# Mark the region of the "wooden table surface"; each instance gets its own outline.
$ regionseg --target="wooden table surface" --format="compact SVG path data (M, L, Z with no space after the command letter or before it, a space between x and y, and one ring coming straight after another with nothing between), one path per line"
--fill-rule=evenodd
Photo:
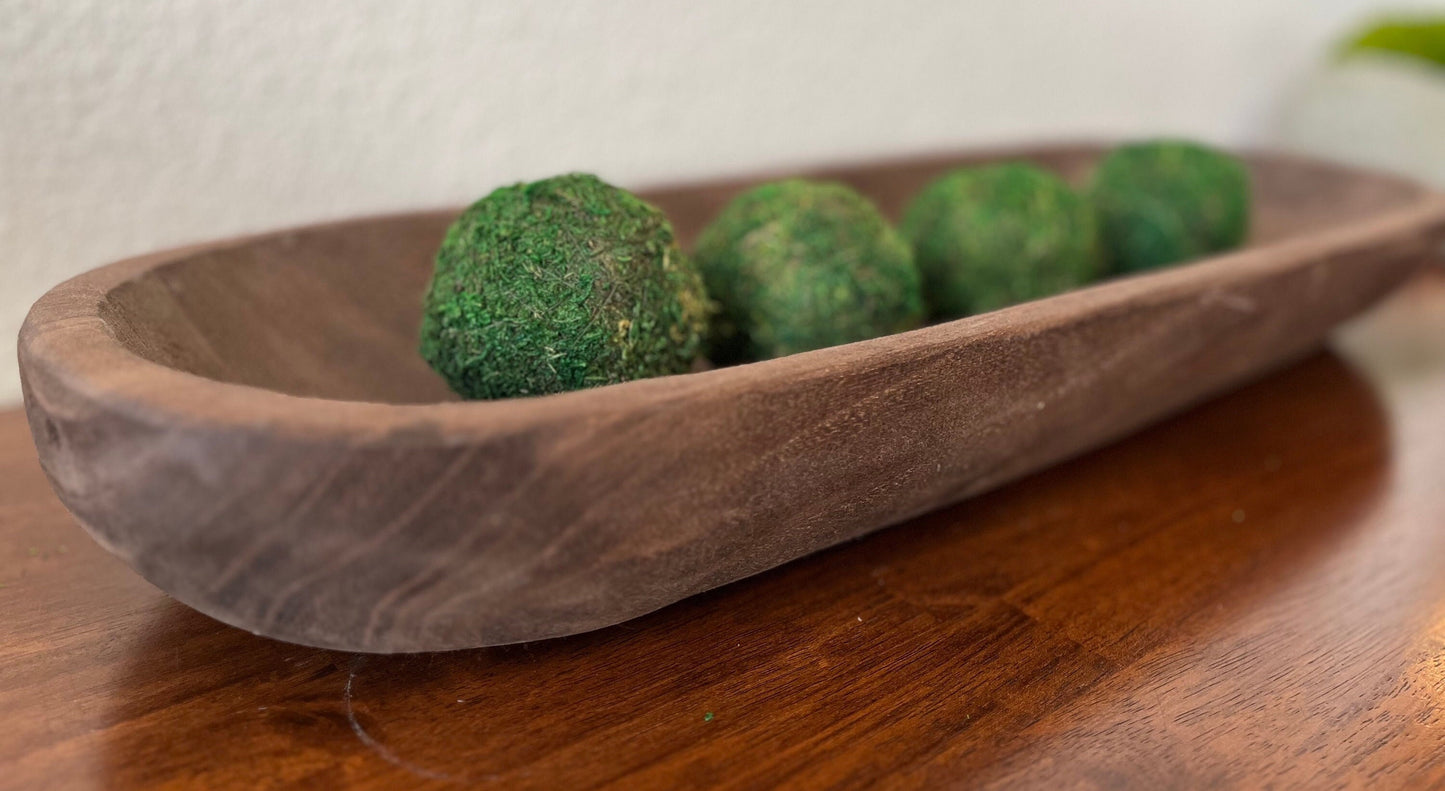
M569 788L856 787L880 781L887 787L1445 787L1445 276L1435 272L1345 331L1329 351L1122 442L991 494L602 632L543 643L436 655L360 657L281 644L219 624L168 599L90 541L49 493L20 412L0 414L0 788L270 787L285 786Z

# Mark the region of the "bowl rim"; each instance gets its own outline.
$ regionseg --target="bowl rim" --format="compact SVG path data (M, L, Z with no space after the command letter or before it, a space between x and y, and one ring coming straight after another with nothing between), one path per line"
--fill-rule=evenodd
M1159 270L1114 277L1064 293L897 334L730 367L646 379L569 392L509 399L403 404L304 396L204 376L147 359L120 340L103 314L111 292L125 284L198 255L270 241L304 232L342 232L355 225L456 215L456 210L399 212L311 224L165 250L104 265L71 278L50 289L30 308L17 339L23 392L27 403L34 397L28 380L45 376L70 393L152 424L199 424L236 430L272 431L278 426L312 438L383 439L393 444L413 435L426 444L463 444L502 430L543 423L562 415L582 416L684 398L699 389L753 391L770 383L826 376L832 371L882 368L922 349L945 351L949 346L1005 328L1035 330L1124 307L1141 299L1159 300L1231 274L1262 273L1308 255L1342 254L1426 221L1445 221L1445 196L1404 178L1293 154L1262 150L1240 151L1247 160L1294 164L1396 187L1411 199L1353 223L1246 247ZM1100 149L1096 146L1072 144L1009 149L1014 154L1035 156ZM966 153L973 158L991 155L974 148ZM947 154L901 161L944 159Z

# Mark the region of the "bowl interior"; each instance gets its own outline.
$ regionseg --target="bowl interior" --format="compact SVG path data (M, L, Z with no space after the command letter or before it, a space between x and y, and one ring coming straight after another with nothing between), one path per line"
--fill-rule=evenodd
M303 396L391 403L426 403L458 399L415 351L421 301L437 246L454 212L436 212L318 226L203 248L154 267L110 291L101 315L124 346L149 360L205 377ZM1251 157L1255 194L1253 246L1361 219L1408 204L1420 194L1408 184L1285 158ZM925 182L950 167L993 159L1030 160L1056 170L1076 183L1086 178L1098 148L1074 147L1002 154L943 157L814 172L852 184L894 217ZM685 247L733 194L760 178L643 193L669 215Z

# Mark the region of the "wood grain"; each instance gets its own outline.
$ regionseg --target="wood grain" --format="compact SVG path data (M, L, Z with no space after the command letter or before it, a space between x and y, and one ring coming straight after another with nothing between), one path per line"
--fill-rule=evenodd
M900 335L751 365L541 398L481 403L445 403L445 389L413 351L421 291L447 215L431 214L344 223L165 253L104 268L61 285L36 305L20 337L26 407L42 463L63 502L99 541L176 598L233 625L294 642L349 650L400 652L500 644L570 634L613 624L984 491L1126 434L1315 348L1329 329L1386 293L1433 253L1445 232L1445 198L1398 180L1280 156L1252 157L1259 230L1249 250ZM963 158L865 166L837 173L893 211L929 176ZM735 183L653 193L687 238L738 188ZM1072 177L1088 169L1096 149L1064 148L1023 153Z
M48 491L19 413L0 414L0 789L270 788L279 787L580 789L795 788L1436 788L1445 781L1445 409L1445 271L1418 282L1340 338L1336 348L1134 437L973 500L597 633L512 647L412 656L357 656L270 641L218 623L172 601L91 542Z

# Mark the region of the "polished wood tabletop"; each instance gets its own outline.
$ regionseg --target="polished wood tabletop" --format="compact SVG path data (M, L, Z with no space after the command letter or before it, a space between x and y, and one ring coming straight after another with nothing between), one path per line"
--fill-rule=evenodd
M359 656L282 644L223 625L170 600L89 539L48 491L21 412L0 418L0 788L495 787L499 788L1200 787L1445 787L1445 274L1435 271L1341 333L1329 350L1125 440L990 494L601 632L511 647L426 655Z

